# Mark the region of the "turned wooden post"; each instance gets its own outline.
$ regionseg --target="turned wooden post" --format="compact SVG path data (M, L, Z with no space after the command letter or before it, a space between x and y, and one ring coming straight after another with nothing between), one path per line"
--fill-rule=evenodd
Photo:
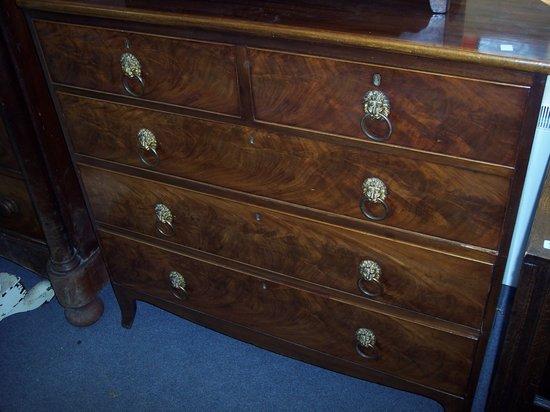
M2 72L2 89L0 94L3 118L16 151L34 205L38 214L50 253L48 275L60 304L64 307L67 320L73 325L86 326L95 322L103 312L103 305L97 294L107 279L106 270L100 256L98 245L63 135L24 17L13 1L3 1L0 10L0 19L3 35L0 46L0 58L10 63Z

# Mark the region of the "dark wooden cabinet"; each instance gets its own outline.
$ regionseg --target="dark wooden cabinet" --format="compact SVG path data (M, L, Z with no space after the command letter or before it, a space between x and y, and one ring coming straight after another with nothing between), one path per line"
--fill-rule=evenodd
M0 256L16 262L42 276L47 276L47 265L49 257L49 252L39 219L28 189L26 174L16 149L17 133L22 131L12 125L12 121L20 121L24 118L22 114L23 108L15 103L13 97L21 95L13 81L13 71L6 47L0 37L0 183Z
M488 406L488 410L495 411L534 410L550 410L550 205L550 162L536 211L520 275L520 279L504 341L495 370Z
M0 118L0 256L13 261L28 269L42 276L47 276L47 265L49 254L40 223L28 191L24 176L21 170L10 138L4 120ZM3 81L0 86L5 90L6 85ZM7 117L5 107L2 114ZM1 70L6 70L5 64Z
M131 327L137 300L147 301L186 318L269 349L351 375L432 397L450 409L467 409L471 403L494 312L538 112L550 61L537 47L509 55L487 52L478 36L519 39L524 44L549 45L536 10L526 14L518 4L494 15L495 0L481 6L474 18L465 11L475 2L455 1L446 16L433 16L425 1L260 2L168 1L156 4L144 1L20 0L57 113L51 113L51 123L64 138L90 211L126 327ZM518 17L540 30L516 32Z

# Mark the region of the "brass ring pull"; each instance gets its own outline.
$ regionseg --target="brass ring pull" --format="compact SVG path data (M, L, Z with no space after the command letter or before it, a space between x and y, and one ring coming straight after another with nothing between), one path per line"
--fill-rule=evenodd
M134 97L139 97L143 95L145 87L143 79L139 76L135 76L139 83L140 87L139 91L137 93L133 91L132 86L130 86L128 77L124 76L123 79L123 84L125 91Z
M173 216L170 209L165 205L161 203L155 204L156 226L158 232L167 237L170 237L174 235Z
M356 332L356 350L359 355L367 359L372 360L377 360L380 356L376 347L376 337L373 331L369 329L365 328L359 328Z
M374 177L370 177L363 181L363 195L360 201L360 209L364 216L373 221L379 221L385 219L389 213L389 207L386 202L387 190L386 186L381 179ZM384 207L382 213L378 215L374 214L367 205L368 203L376 204L380 204Z
M153 167L158 166L160 159L157 150L158 144L155 135L149 129L143 128L138 131L137 137L138 141L138 150L139 156L142 162L148 166Z
M382 270L379 264L372 260L362 260L359 265L359 272L360 276L357 282L357 286L363 294L371 298L379 297L383 292L383 287L381 281ZM366 284L367 283L372 287L374 287L374 291L369 290Z
M390 110L390 102L387 96L383 93L377 90L371 90L364 95L363 102L363 107L365 113L360 122L361 128L364 134L372 140L380 142L387 141L390 137L393 131L393 127L389 118ZM381 137L374 134L367 127L366 122L368 119L381 120L385 121L388 129L386 134Z
M184 300L188 298L188 292L186 288L186 282L183 276L179 272L175 271L171 271L169 274L169 279L170 285L172 289L172 293L179 299Z
M393 131L393 127L391 122L388 117L384 115L380 115L379 119L383 119L387 124L388 130L385 136L381 137L377 136L369 131L366 125L366 120L370 118L369 114L365 114L361 121L361 127L364 134L372 140L379 142L387 141L390 137Z
M14 216L18 214L19 210L18 204L15 200L7 198L0 198L0 217L7 218L13 217Z
M126 92L132 96L139 97L143 95L145 90L145 86L144 81L142 77L141 65L138 59L131 53L126 52L121 55L120 61L123 74L123 86ZM140 86L139 90L136 93L133 89L129 82L130 79L137 79Z

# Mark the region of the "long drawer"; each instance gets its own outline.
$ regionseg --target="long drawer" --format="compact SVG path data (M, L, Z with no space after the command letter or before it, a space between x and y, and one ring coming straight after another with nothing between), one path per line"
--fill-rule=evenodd
M386 143L505 165L514 165L524 110L529 92L529 88L394 68L264 50L250 49L251 78L256 120L360 138L368 138L361 128L361 121L365 114L364 98L368 91L383 92L388 101L373 93L367 104L377 118L366 118L364 125L366 129L375 139L386 138L389 128L381 114L385 115L394 129ZM384 107L385 102L390 110L376 110Z
M0 229L6 229L38 239L43 237L42 230L39 223L25 184L23 180L16 178L10 177L0 174Z
M144 99L151 100L236 116L240 114L236 67L233 47L221 44L184 40L166 37L93 27L82 26L37 20L34 23L42 46L47 67L53 82L117 94L135 95Z
M305 219L156 182L80 165L80 171L93 213L98 221L143 234L173 241L198 250L204 251L370 299L402 307L473 327L479 327L491 279L492 265L445 254L396 241ZM171 215L171 222L159 220L156 207L163 204Z
M396 375L404 379L460 395L465 391L471 364L471 357L476 345L476 340L451 334L411 322L349 305L332 299L216 265L100 231L102 250L114 282L127 285L140 291L237 324L373 369ZM375 348L368 348L357 344L356 332L362 328L365 335L376 340L367 342ZM358 350L370 358L365 358L359 354Z
M370 151L360 148L290 135L266 132L260 129L203 120L125 105L59 93L66 125L76 152L138 167L150 167L145 162L153 166L154 170L360 219L368 219L361 210L360 201L364 195L363 184L370 177L380 178L387 188L388 215L379 223L496 250L504 217L510 182L508 178L439 164ZM366 208L376 219L383 211L382 206L366 201ZM142 133L149 133L150 140L141 140Z

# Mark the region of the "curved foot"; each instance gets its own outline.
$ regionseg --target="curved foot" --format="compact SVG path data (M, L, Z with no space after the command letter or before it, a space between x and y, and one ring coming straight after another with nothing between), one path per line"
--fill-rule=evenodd
M104 310L104 306L102 301L98 296L89 303L84 306L77 308L65 308L65 316L68 322L73 325L79 327L84 327L89 326L95 323L102 315Z
M136 300L130 297L126 291L122 288L118 287L113 284L113 290L121 311L121 324L124 328L129 329L131 328L135 317L136 309Z

